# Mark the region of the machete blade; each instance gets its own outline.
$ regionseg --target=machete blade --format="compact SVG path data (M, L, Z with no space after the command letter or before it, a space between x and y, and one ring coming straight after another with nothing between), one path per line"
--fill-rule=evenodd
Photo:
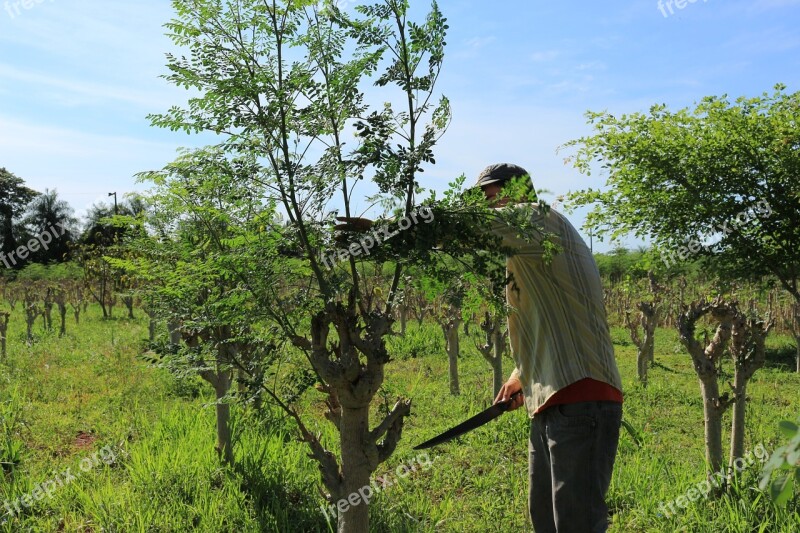
M415 450L427 449L431 447L448 441L481 426L498 417L508 410L516 395L521 394L520 390L507 400L493 405L463 422L435 437L413 448Z

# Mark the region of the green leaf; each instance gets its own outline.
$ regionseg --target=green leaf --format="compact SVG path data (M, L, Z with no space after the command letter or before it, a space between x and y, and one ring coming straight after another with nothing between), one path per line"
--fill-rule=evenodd
M798 432L798 426L790 421L781 421L779 424L779 428L783 435L790 439L796 436Z
M771 484L770 491L772 498L778 506L784 506L788 501L791 496L793 486L791 482L792 480L791 476L787 474L784 474L777 477Z

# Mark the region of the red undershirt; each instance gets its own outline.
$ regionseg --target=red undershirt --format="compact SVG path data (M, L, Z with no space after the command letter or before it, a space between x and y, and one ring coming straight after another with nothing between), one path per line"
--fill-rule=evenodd
M623 395L618 389L604 382L589 378L585 378L574 383L558 391L543 404L535 413L539 413L545 409L555 405L595 401L609 401L619 403L623 403Z

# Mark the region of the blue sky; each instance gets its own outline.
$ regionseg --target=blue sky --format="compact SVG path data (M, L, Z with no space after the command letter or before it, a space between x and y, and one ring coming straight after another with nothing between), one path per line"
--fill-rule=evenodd
M656 102L675 108L687 106L710 94L754 95L771 90L777 82L785 83L792 92L800 90L800 0L662 0L661 9L657 0L613 0L598 2L440 0L440 6L451 26L440 90L451 99L455 120L437 150L437 165L426 172L425 186L441 189L462 172L473 177L489 163L508 161L527 167L538 185L558 195L578 188L602 185L602 176L583 177L564 163L556 147L589 132L583 113L606 109L615 113L643 111ZM0 164L39 190L54 188L81 214L95 201L108 201L107 192L141 190L132 177L135 172L160 168L175 157L177 147L201 145L200 139L150 127L146 115L185 102L186 93L157 78L164 73L164 53L174 48L161 27L173 16L168 1L0 0ZM577 227L583 223L581 212L570 216ZM412 1L415 10L423 10L428 3Z

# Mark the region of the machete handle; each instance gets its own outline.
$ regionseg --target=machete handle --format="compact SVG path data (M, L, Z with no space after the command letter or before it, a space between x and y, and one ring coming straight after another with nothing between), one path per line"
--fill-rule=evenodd
M514 400L514 397L522 394L522 390L519 390L511 395L508 400L501 402L500 401L497 405L501 406L502 411L507 411L510 407Z

